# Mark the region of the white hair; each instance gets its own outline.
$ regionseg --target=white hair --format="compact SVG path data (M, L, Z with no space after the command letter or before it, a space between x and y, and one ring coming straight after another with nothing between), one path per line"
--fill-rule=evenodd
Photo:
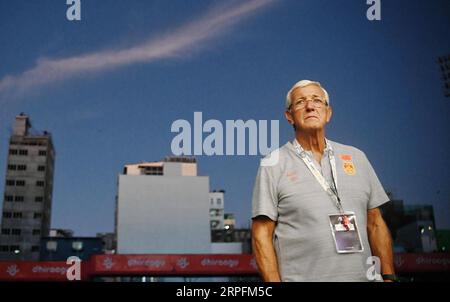
M325 100L327 105L329 105L329 96L326 90L322 87L320 83L316 81L305 80L301 80L294 84L290 90L288 92L286 98L286 109L290 109L289 108L291 105L292 100L291 99L291 95L292 93L296 88L303 87L310 85L315 85L322 89L325 95Z

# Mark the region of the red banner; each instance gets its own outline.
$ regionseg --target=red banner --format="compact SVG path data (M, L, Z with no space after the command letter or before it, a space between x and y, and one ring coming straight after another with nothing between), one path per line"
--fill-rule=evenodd
M6 262L0 261L0 281L68 281L67 274L67 270L72 266L64 262L40 262L18 261L10 261ZM81 279L86 278L87 276L87 269L83 269L83 265L81 268Z
M402 254L396 254L394 258L394 262L397 273L426 272L450 272L450 253L433 253L413 254L409 254L406 253Z
M141 255L96 255L81 263L81 280L88 280L92 277L97 276L164 275L182 276L187 275L224 276L229 275L254 275L258 273L255 261L252 255L242 254L166 254L162 255L148 254ZM61 262L39 262L17 261L0 261L0 281L68 281L67 270L74 266ZM426 254L396 254L394 262L397 273L446 272L450 272L450 253L428 253Z
M182 254L180 255L97 255L90 258L94 263L92 273L96 275L110 275L131 274L145 274L151 273L165 275L232 275L257 274L256 263L251 255L230 255L208 254L195 255L189 254Z

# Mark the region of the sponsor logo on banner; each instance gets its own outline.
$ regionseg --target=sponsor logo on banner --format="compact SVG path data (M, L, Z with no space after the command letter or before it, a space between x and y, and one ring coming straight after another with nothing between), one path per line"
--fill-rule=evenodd
M229 268L237 267L239 264L239 260L227 259L213 259L205 258L201 261L201 265L204 266L222 266L231 267Z
M65 275L67 271L67 268L62 266L45 266L37 265L32 267L32 271L33 273L42 274L58 274Z
M156 267L158 268L163 267L166 263L166 261L165 260L157 259L148 259L145 258L141 259L129 259L128 262L128 267L137 266Z
M103 262L102 263L102 264L104 268L109 270L110 269L114 266L114 262L113 262L112 258L108 257L106 258L105 258Z
M405 262L404 258L400 255L396 255L394 258L394 263L396 268L398 268L402 267Z
M16 264L15 264L8 266L6 272L11 276L15 276L20 270L18 269Z
M178 258L177 265L177 266L183 269L184 269L189 266L190 263L189 262L187 259L188 258L183 257L179 259Z

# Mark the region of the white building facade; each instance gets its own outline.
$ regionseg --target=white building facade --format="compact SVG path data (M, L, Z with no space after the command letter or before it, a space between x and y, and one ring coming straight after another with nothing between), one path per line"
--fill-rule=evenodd
M119 175L116 216L117 252L121 254L148 254L211 253L211 239L209 213L209 177L197 175L197 164L195 159L180 157L168 157L163 161L129 165L125 166L123 174Z

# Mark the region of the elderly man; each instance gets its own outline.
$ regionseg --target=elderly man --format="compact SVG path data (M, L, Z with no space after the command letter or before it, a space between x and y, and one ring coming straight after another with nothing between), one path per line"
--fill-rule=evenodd
M264 158L259 168L253 192L252 222L253 248L259 270L264 281L360 281L377 280L376 268L380 269L384 280L392 280L396 278L394 272L391 236L378 207L389 200L365 154L356 148L331 141L325 138L325 127L332 115L328 94L320 83L307 80L303 80L296 83L287 94L285 117L295 130L295 139L277 150L278 161L274 164L264 164Z

